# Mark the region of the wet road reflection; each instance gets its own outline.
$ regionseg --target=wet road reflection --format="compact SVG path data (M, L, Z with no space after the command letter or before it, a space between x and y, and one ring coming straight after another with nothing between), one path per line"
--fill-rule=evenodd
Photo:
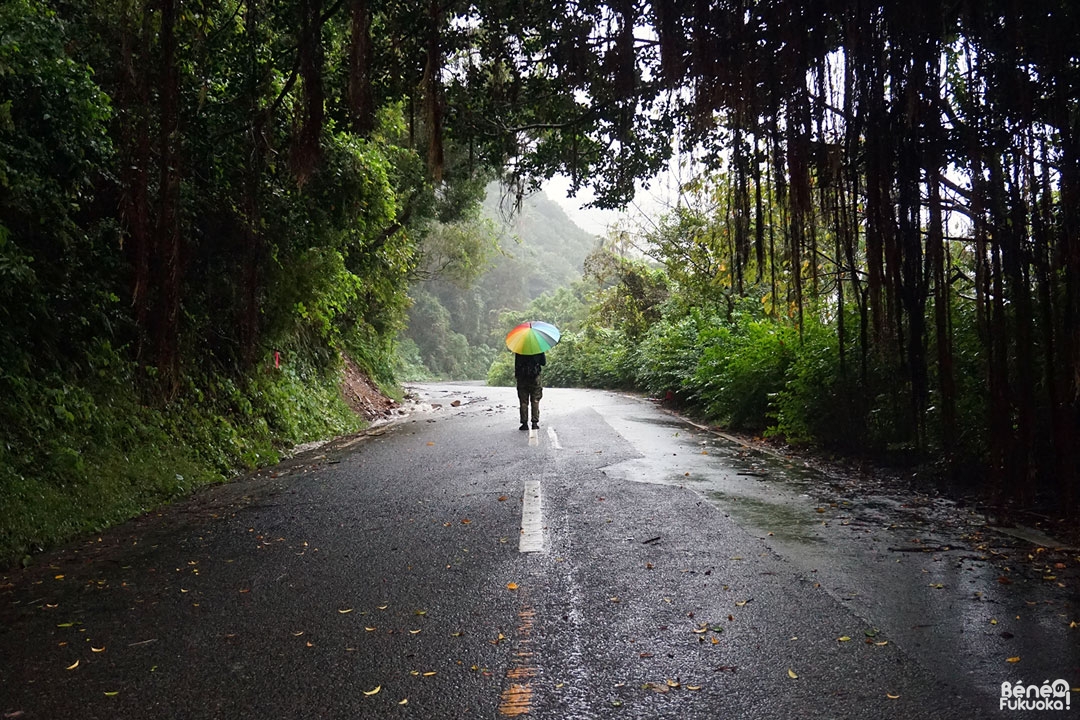
M871 478L829 476L792 459L736 444L645 404L627 399L599 405L595 408L642 456L604 469L611 478L692 487L794 567L798 573L813 579L866 623L866 628L839 629L858 639L895 642L934 673L993 699L999 694L1001 681L1016 676L1033 681L1075 675L1080 663L1079 620L1077 550L1031 544L988 528L984 517L945 498L888 486Z

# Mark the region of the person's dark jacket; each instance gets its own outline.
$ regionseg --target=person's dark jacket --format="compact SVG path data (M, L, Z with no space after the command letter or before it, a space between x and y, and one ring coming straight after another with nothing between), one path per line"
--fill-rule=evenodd
M542 366L546 365L546 358L544 352L536 355L527 355L515 354L515 377L518 382L535 382L539 377Z

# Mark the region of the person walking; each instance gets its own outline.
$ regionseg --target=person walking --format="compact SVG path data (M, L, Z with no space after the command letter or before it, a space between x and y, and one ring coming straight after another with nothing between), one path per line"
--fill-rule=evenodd
M539 406L542 396L541 371L546 362L545 353L526 355L515 353L515 376L519 401L520 430L524 431L530 429L528 424L530 407L532 420L531 426L534 430L539 428Z

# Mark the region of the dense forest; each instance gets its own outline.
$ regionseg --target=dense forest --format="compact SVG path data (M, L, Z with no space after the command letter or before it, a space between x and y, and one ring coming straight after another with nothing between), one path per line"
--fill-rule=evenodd
M675 2L619 0L536 3L338 0L8 0L0 8L0 541L6 552L25 551L123 516L238 466L260 465L291 442L339 430L353 422L334 394L335 375L345 352L388 386L394 382L395 347L418 275L441 269L467 279L488 251L478 211L485 186L498 176L520 197L556 171L594 189L601 205L618 208L678 150L697 171L689 198L638 242L665 270L659 271L618 252L594 255L585 267L601 294L576 348L610 347L601 370L611 382L626 380L633 360L653 385L696 399L735 393L738 342L772 350L748 376L774 388L763 414L780 432L837 441L854 439L941 457L947 474L971 474L1004 500L1049 497L1075 511L1080 487L1080 205L1080 74L1075 3L1002 0L904 4L860 0ZM663 363L640 358L648 346Z

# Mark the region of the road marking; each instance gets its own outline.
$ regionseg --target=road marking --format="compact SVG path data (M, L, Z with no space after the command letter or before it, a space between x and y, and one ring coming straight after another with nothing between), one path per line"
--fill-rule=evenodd
M530 429L528 435L528 445L531 447L535 447L539 445L538 431L535 429Z
M525 481L524 486L519 552L538 552L543 550L542 504L540 481Z
M533 695L532 680L537 674L537 668L529 663L533 653L522 648L529 646L535 613L531 607L526 606L519 613L520 623L517 630L518 638L517 650L514 654L518 660L511 660L511 666L506 673L506 679L510 682L501 695L498 710L501 715L509 717L531 714Z
M558 439L556 432L552 426L547 426L547 433L552 444L555 449L563 449Z

